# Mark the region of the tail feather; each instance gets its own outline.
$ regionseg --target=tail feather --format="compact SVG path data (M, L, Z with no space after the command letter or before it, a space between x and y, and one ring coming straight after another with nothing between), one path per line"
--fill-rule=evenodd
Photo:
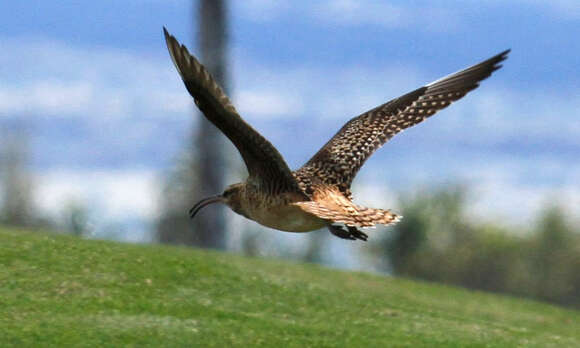
M319 190L312 196L314 200L294 203L303 210L320 218L353 227L371 227L378 224L391 225L399 221L402 217L388 210L378 209L359 206L355 204L338 191L334 189L328 190Z

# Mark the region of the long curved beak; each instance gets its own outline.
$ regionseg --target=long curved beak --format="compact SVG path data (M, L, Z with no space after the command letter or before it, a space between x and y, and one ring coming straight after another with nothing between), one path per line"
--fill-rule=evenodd
M189 214L190 218L193 219L196 214L204 207L210 204L215 203L222 203L224 202L224 198L220 195L215 195L217 196L213 196L203 199L197 203L190 209Z

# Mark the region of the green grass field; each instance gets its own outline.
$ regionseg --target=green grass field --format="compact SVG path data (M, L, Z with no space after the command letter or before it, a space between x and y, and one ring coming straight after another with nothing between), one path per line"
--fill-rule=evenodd
M559 308L548 304L401 279L332 270L317 266L264 259L252 259L230 254L164 246L132 245L101 241L90 241L64 236L0 229L0 346L140 346L216 346L266 346L375 347L384 346L503 347L507 346L580 347L580 312Z

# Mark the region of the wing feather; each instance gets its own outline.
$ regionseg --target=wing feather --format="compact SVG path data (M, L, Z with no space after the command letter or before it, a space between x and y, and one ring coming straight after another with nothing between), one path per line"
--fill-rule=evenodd
M501 67L500 62L506 59L510 49L482 62L433 82L366 112L350 120L301 168L295 172L295 176L303 183L303 188L313 187L319 184L335 185L348 197L350 197L350 186L355 176L366 160L379 148L392 137L403 130L419 123L461 98L470 91L478 87L479 83Z
M301 192L293 175L283 158L274 146L242 119L229 99L208 71L194 56L190 54L185 46L180 44L167 30L163 28L167 46L172 60L180 75L188 91L203 114L232 141L240 153L254 182L258 182L263 189L273 193L280 192Z

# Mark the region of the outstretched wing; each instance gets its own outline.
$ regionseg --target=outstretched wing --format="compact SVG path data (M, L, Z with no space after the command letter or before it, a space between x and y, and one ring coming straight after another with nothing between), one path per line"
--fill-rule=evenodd
M301 192L296 181L287 165L275 147L241 118L227 96L212 77L205 67L194 57L190 54L185 46L181 44L163 27L167 46L173 62L177 69L188 91L203 114L231 140L240 153L247 167L249 174L254 180L258 180L263 189L278 192Z
M491 58L473 66L438 80L366 112L350 120L301 168L294 173L300 181L315 184L317 180L328 185L336 185L346 196L350 198L350 184L363 164L375 151L396 134L407 128L419 123L462 97L470 91L478 87L480 81L490 76L492 72L500 68L499 62L506 60L509 49Z

